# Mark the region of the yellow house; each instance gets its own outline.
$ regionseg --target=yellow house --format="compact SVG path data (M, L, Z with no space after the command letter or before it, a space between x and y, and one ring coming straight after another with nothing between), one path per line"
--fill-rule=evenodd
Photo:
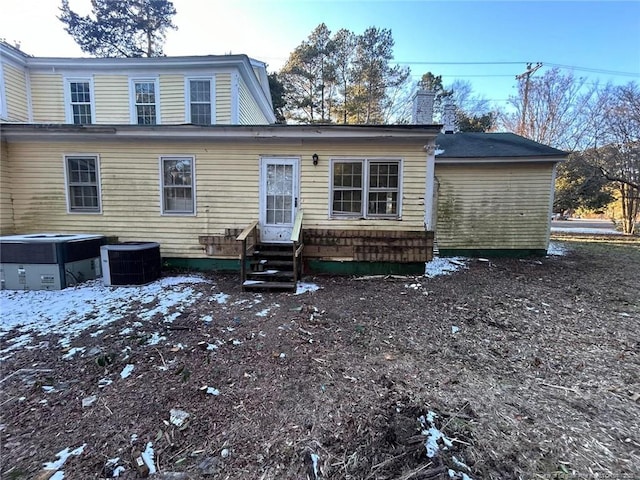
M441 253L545 253L547 249L554 169L565 153L519 138L472 136L468 134L439 135L442 126L423 121L414 125L375 126L323 125L275 125L265 65L244 55L123 59L61 59L33 58L3 43L0 47L0 223L2 235L44 232L76 232L104 235L120 242L158 241L166 263L205 269L240 269L246 289L270 279L275 286L290 286L301 270L343 273L421 273L434 252L434 235ZM429 97L417 95L416 114L430 115Z

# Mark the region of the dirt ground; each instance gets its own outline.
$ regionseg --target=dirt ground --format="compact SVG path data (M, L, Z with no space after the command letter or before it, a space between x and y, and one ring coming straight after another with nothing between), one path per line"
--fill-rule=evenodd
M211 282L192 285L203 293L182 316L168 323L160 313L145 323L145 332L159 331L167 340L151 346L147 334L121 334L139 320L135 314L107 326L101 335L81 334L70 346L87 346L85 352L63 360L69 350L55 347L57 338L48 338L51 348L19 351L2 363L0 401L1 479L49 478L54 472L42 468L64 449L85 446L64 463L64 479L140 478L131 455L152 443L157 478L268 479L507 479L640 478L640 240L557 237L567 254L539 259L469 259L467 268L446 276L399 278L312 277L319 290L298 295L287 293L243 293L236 275L209 274ZM273 306L264 316L257 316L256 297ZM221 292L230 296L227 303L210 302L211 296ZM120 375L126 364L136 364L133 374L123 379ZM188 419L171 418L171 409L188 412ZM206 313L213 321L201 322ZM48 394L42 386L54 386Z

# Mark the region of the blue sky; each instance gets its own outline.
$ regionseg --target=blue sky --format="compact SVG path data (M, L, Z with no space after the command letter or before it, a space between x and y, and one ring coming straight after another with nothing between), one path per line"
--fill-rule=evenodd
M317 25L324 21L332 32L344 27L359 34L370 26L391 29L395 40L395 60L410 67L416 81L426 70L443 75L445 84L457 78L471 82L475 93L502 105L507 97L516 91L515 76L525 70L527 62L541 62L545 65L537 75L554 65L561 65L564 71L587 77L589 81L612 82L619 85L632 81L640 82L640 1L494 1L450 1L270 0L172 0L178 12L175 18L178 30L169 34L164 48L167 55L192 55L242 53L267 62L271 71L278 70L295 47L302 42ZM0 11L0 36L11 43L18 41L27 53L38 56L83 56L81 52L56 18L59 0L2 0ZM89 13L91 0L70 0L71 7L81 13Z

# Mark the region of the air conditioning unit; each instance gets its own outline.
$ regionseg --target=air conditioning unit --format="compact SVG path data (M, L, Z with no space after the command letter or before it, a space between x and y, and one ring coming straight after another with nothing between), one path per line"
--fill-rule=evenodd
M103 245L100 250L104 285L110 286L120 286L143 285L159 279L161 275L161 265L160 244L153 242L126 242L121 244Z
M100 247L106 243L106 237L101 235L85 234L63 234L42 233L38 234L16 235L0 237L0 288L12 290L58 290L101 276L100 259Z

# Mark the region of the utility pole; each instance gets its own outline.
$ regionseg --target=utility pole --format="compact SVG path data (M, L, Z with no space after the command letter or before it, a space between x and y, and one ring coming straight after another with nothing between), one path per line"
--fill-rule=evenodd
M527 64L527 70L521 74L515 76L516 80L524 80L523 102L522 113L518 134L523 136L525 132L526 113L528 106L528 96L529 88L530 76L543 66L541 62L539 62L534 66L530 63Z

